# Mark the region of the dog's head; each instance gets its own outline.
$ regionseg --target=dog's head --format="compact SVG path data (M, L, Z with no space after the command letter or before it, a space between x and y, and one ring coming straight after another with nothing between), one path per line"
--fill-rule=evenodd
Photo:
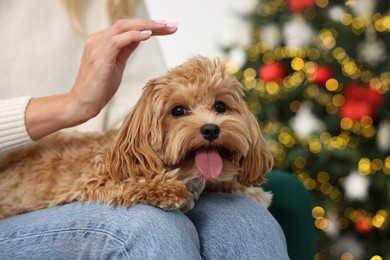
M196 57L171 70L164 76L149 81L145 87L142 95L132 112L128 116L113 143L109 156L109 166L111 176L116 179L123 180L131 176L151 177L169 170L190 165L196 167L197 173L207 179L222 179L227 177L236 178L242 184L246 185L264 182L263 176L271 168L273 159L267 150L256 119L250 112L243 98L242 85L233 77L229 73L223 63L217 59L213 61L203 57Z

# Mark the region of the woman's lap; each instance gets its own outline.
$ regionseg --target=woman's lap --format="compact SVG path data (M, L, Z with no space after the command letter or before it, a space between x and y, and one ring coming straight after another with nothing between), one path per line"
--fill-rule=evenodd
M137 205L128 209L121 207L113 208L107 205L91 203L73 203L62 206L38 211L18 216L0 221L0 254L5 254L6 259L158 259L162 256L174 256L181 260L199 251L199 242L195 228L187 218L183 218L182 213L175 211L169 212L145 205Z
M146 205L138 205L126 209L122 207L113 208L107 205L92 203L73 203L54 208L36 211L0 221L0 254L7 259L163 259L201 259L200 253L204 258L213 259L219 259L243 256L247 259L284 259L286 252L283 235L279 226L268 211L249 199L231 194L211 193L201 197L194 209L185 215L178 211L165 211Z
M203 255L210 259L288 259L285 239L282 229L267 209L261 206L255 201L242 196L225 193L207 193L197 203L195 208L187 214L195 226L197 230Z

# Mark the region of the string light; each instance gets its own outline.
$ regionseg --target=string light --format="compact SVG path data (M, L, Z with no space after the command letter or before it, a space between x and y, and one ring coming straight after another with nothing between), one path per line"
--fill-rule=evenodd
M298 71L302 70L305 66L305 63L302 58L297 58L299 57L295 58L294 58L291 63L291 67L295 70Z
M322 8L326 8L328 6L329 2L329 0L316 0L315 2L318 7Z
M331 91L337 91L339 88L339 84L337 80L333 78L331 78L327 80L325 85L328 90Z
M361 158L359 161L358 166L358 170L360 174L365 175L369 175L371 172L371 163L369 159L367 158Z
M380 229L384 228L388 219L388 212L384 210L379 210L373 218L372 221L372 225L377 228Z
M390 175L390 156L386 157L385 162L384 160L383 172L388 175Z
M313 154L317 154L321 152L322 147L321 143L317 137L313 137L309 139L309 148L310 152L315 153Z
M323 29L325 30L320 31L319 35L319 39L320 39L322 44L326 49L330 49L334 48L336 44L336 40L332 32L328 29Z

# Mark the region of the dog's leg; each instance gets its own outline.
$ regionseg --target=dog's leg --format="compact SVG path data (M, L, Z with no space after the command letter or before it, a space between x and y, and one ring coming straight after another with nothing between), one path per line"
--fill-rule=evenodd
M236 181L214 182L209 181L206 188L208 191L223 192L232 193L245 196L251 198L255 200L262 205L267 208L270 206L272 199L272 194L273 193L264 191L261 187L245 186Z
M147 204L155 206L165 210L173 210L187 207L192 200L192 193L189 192L184 182L169 178L171 174L165 173L165 174L156 176L152 179L138 178L132 178L122 181L117 181L106 176L105 178L99 177L90 179L84 183L80 183L71 190L65 193L59 194L53 204L55 205L62 204L75 200L82 201L93 201L97 202L108 203L114 206L120 205L127 207L137 204Z

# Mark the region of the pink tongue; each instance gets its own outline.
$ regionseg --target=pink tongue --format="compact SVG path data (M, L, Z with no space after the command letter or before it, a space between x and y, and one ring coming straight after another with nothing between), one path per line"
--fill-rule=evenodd
M223 164L222 160L218 152L214 149L208 149L210 150L203 149L201 149L196 151L195 162L196 166L201 173L205 178L210 179L216 178L220 175L222 170Z

